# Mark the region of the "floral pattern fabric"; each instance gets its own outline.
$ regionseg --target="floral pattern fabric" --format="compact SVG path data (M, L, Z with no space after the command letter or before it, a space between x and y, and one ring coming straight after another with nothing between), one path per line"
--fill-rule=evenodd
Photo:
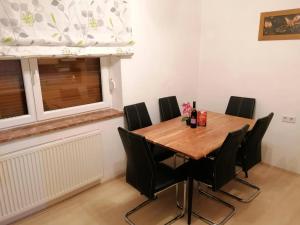
M113 54L126 54L132 51L126 47L132 45L132 32L129 21L128 0L0 0L0 56L5 56L18 57L34 55L55 55L59 53L64 54L85 54L86 48L93 48L94 54L106 53ZM40 49L51 51L46 53ZM42 45L44 48L37 47ZM55 50L53 47L59 47Z

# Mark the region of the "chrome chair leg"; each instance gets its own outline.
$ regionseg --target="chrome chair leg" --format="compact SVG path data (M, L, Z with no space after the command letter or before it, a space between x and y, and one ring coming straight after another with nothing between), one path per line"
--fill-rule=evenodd
M243 171L242 167L238 166L235 167L235 172L236 176L241 172Z
M127 223L131 225L135 225L129 218L129 216L145 206L154 201L156 198L152 199L149 199L143 202L133 209L126 213L124 218Z
M184 181L184 189L183 198L184 196L183 201L183 206L181 206L179 200L178 196L179 190L178 185L176 185L176 204L177 208L182 209L180 210L185 210L186 206L186 201L187 183L188 182Z
M256 190L253 194L248 197L250 198L245 199L241 198L238 196L222 190L219 191L229 196L234 198L239 201L244 203L248 203L250 202L259 195L260 191L260 188L242 179L236 177L235 180L251 188Z
M182 209L183 209L182 205L181 207L180 204L178 196L179 191L178 184L176 186L176 204L177 208Z
M140 209L157 199L157 197L156 195L154 199L149 199L143 202L136 207L125 214L125 218L124 216L126 222L131 225L135 225L135 223L129 219L130 214L131 215ZM164 224L167 225L174 223L177 220L183 217L184 217L186 205L186 183L184 180L184 187L183 202L183 206L180 214L178 214L173 218L166 223ZM178 195L178 184L176 184L176 204L179 204Z
M239 166L237 166L236 169L236 176L241 172L243 171L245 174L245 178L248 178L248 171L247 170L243 170L243 168Z
M184 181L183 199L183 207L180 209L182 209L180 214L179 214L175 217L166 223L165 225L167 225L171 224L177 220L183 217L184 217L186 208L186 181ZM176 185L176 200L177 208L179 204L178 195L178 185Z
M185 156L179 153L174 154L176 155L176 157L183 159L183 163L187 162L188 160L189 159Z
M179 158L183 159L183 163L186 163L188 159L184 156L180 154L175 154L173 157L173 167L176 168L177 166L177 158Z
M177 159L176 154L174 154L173 159L173 164L174 170L177 166Z
M232 205L219 198L204 191L199 189L199 193L215 201L220 203L225 206L231 209L230 213L224 218L221 222L217 223L209 219L202 216L195 212L192 212L193 215L197 217L201 220L208 224L213 225L222 225L224 224L234 215L235 211L235 207Z

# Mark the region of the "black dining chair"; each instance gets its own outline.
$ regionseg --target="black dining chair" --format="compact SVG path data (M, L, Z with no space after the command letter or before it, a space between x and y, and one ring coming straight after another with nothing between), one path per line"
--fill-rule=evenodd
M124 111L126 122L127 122L128 130L131 131L142 128L147 127L152 125L152 122L150 117L145 103L143 102L139 103L138 103L130 105L124 106Z
M236 155L238 148L242 141L250 125L245 125L244 127L236 131L229 133L226 138L221 147L214 152L213 156L206 157L196 161L195 160L190 162L190 166L191 170L190 172L194 179L207 186L211 187L213 191L221 191L221 188L236 177L235 169L236 159ZM200 193L209 198L222 204L231 210L219 223L215 222L210 219L204 217L195 212L192 214L200 219L209 224L223 224L231 218L234 214L235 210L234 206L215 196L199 188L199 193Z
M148 199L125 214L125 219L128 224L135 225L129 218L129 216L151 202L157 199L157 194L181 182L184 182L184 189L183 204L185 207L186 195L186 164L174 169L162 163L155 161L150 148L144 137L133 133L123 128L119 127L118 129L126 154L127 159L126 176L126 182L132 186ZM184 208L182 212L165 224L170 224L174 222L178 219L184 216ZM178 202L178 194L176 191L176 199Z
M230 115L242 117L252 119L254 114L255 105L255 101L257 101L253 98L250 98L234 96L231 96L228 103L225 113L225 114Z
M145 102L124 106L124 112L125 118L127 125L129 131L132 131L138 129L144 128L152 125L152 122L150 117ZM151 146L152 152L156 161L162 161L174 156L175 153L159 145L155 145L151 143L148 144ZM176 165L176 159L174 159L174 165Z
M181 114L177 100L176 96L171 96L167 97L159 98L159 105L161 121L165 121L181 116Z
M159 98L159 103L160 117L162 122L165 121L181 116L181 114L176 96L171 96L167 97ZM175 161L176 163L176 158L177 156L184 159L184 162L188 161L187 160L187 158L182 155L178 153L175 156Z
M241 166L242 166L243 170L245 174L245 177L248 177L248 170L250 169L257 164L261 162L261 143L264 136L267 130L274 115L274 113L270 113L268 116L258 119L255 124L252 130L251 130L247 133L243 142L242 143L241 147L238 151L237 160L237 164Z
M237 160L236 162L238 166L241 166L246 178L248 177L248 170L257 164L261 162L261 143L264 136L275 113L270 113L268 116L258 119L255 124L252 130L248 131L237 153ZM224 193L242 202L248 203L254 199L260 192L260 188L242 179L238 179L238 181L256 190L256 191L246 199L244 199L236 195L224 191Z

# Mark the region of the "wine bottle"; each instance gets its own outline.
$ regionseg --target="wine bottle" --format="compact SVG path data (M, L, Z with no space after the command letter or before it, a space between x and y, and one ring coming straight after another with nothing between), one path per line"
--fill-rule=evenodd
M192 128L196 128L197 126L197 116L196 103L197 102L193 101L193 107L191 113L190 127Z

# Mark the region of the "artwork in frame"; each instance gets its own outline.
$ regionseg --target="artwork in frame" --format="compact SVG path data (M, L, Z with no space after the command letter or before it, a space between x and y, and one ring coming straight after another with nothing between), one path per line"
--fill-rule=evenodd
M294 9L278 11L268 12L261 13L260 22L259 35L258 40L262 41L267 40L285 40L300 39L300 8Z

